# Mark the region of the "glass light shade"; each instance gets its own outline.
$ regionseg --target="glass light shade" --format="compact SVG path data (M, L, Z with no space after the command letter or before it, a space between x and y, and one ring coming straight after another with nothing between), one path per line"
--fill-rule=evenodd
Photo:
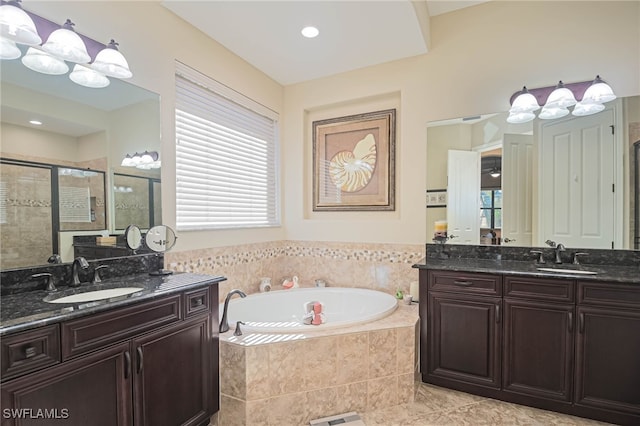
M549 95L545 104L546 107L555 108L567 108L575 105L577 102L573 93L569 88L568 90L560 80L558 85L554 91Z
M536 97L529 93L526 87L523 87L522 92L517 96L508 112L513 113L532 112L538 110L540 107L537 102Z
M592 85L587 88L581 101L582 104L592 104L605 103L616 99L616 96L610 86L602 80L597 76Z
M572 115L577 116L585 116L595 114L604 110L605 106L601 104L597 103L589 104L584 104L580 102L576 104L576 105L573 111L572 110Z
M571 112L567 108L555 107L548 107L546 104L542 109L538 116L541 119L554 119L563 117L569 114Z
M495 169L494 169L490 172L490 176L493 178L498 178L501 174L499 170Z
M149 164L153 163L154 160L150 154L146 150L141 156L141 161L140 159L141 164Z
M93 88L103 88L109 85L110 83L109 79L105 76L99 73L94 70L88 68L81 65L75 64L73 71L69 74L69 78L75 83L86 87Z
M30 47L22 58L21 61L27 68L40 73L52 75L61 75L67 73L69 69L68 65L62 60L52 56L46 52L32 47Z
M42 49L53 55L65 60L76 63L88 63L91 59L84 43L80 37L72 28L73 23L68 19L64 27L52 32L47 40L42 46Z
M525 123L531 121L535 118L535 114L531 112L519 112L517 113L510 113L507 119L507 122L513 124L518 124Z
M133 162L132 158L128 153L125 158L122 160L121 165L121 166L126 167L131 167L135 166L134 162Z
M3 37L20 44L30 45L32 46L41 44L42 40L38 33L32 18L23 10L18 6L7 4L3 4L0 8L0 35Z
M102 73L107 76L118 78L128 78L132 77L132 73L129 68L129 66L124 56L117 49L117 43L112 39L108 46L99 52L91 65L93 69Z
M17 46L15 42L5 38L0 37L0 59L5 60L10 60L19 58L23 54Z

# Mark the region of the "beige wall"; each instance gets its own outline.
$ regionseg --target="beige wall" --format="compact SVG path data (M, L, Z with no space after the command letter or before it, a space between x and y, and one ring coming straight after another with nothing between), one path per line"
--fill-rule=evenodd
M533 87L553 85L560 79L569 82L587 80L599 74L609 82L620 96L640 94L640 4L636 2L591 1L587 2L493 2L432 18L431 50L428 54L290 86L284 88L153 1L143 2L30 2L24 7L55 21L64 21L71 13L78 31L98 40L117 39L134 72L133 83L160 94L161 98L163 205L164 223L175 226L174 59L179 60L281 113L283 228L181 233L175 251L282 239L301 240L419 243L426 242L425 188L432 186L427 180L426 159L426 125L429 121L507 110L509 96L524 84ZM311 192L310 118L321 115L326 117L375 107L397 103L398 115L396 212L374 213L338 213L314 215L309 211Z
M432 48L429 54L286 87L284 112L286 123L283 139L286 225L288 239L418 243L427 241L425 198L424 189L442 186L428 181L426 163L426 124L431 121L508 110L510 95L525 84L531 87L549 86L561 79L567 82L590 80L598 73L609 82L621 97L640 93L640 2L503 2L497 1L432 18ZM400 93L397 154L397 213L390 219L386 214L362 215L362 221L354 220L353 215L335 213L328 216L308 219L305 209L312 195L308 189L312 170L307 147L311 144L311 134L304 121L305 112L386 93Z

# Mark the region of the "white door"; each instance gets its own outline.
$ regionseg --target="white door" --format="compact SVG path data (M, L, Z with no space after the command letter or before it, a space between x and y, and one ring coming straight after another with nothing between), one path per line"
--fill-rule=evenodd
M511 241L511 245L524 246L531 246L532 241L533 189L533 135L505 134L503 141L502 168L502 195L503 199L502 220L502 242Z
M570 247L593 248L611 248L614 241L615 209L613 186L615 181L614 170L614 161L615 141L611 128L614 123L614 113L610 109L594 115L567 120L547 123L541 125L539 176L539 205L540 237L542 241L549 239Z
M453 238L450 242L454 244L471 244L478 245L480 240L480 153L472 151L466 151L448 150L448 156L447 213L448 235Z

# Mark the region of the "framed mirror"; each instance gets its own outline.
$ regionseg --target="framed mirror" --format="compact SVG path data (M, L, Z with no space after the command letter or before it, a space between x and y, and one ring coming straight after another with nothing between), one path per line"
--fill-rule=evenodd
M112 79L108 87L99 90L72 84L67 75L57 76L41 74L26 68L19 60L2 60L1 87L1 137L0 157L4 163L0 186L0 256L3 260L0 269L6 269L44 265L53 254L60 254L62 262L71 262L74 256L73 237L122 234L128 224L116 223L113 172L144 176L148 186L150 178L149 202L161 203L160 169L155 169L152 174L138 173L136 168L120 167L124 157L135 152L160 151L160 108L159 95L118 79ZM153 208L153 220L149 222L150 215L146 214L147 228L161 222L161 209ZM32 167L5 167L6 161L32 162ZM53 190L60 196L60 203L53 204ZM61 214L57 230L50 223ZM10 224L6 221L12 216L17 220Z
M472 214L470 234L451 243L488 244L507 244L515 246L543 246L547 239L577 248L639 249L636 239L639 211L635 207L639 185L634 177L634 144L640 140L640 95L607 102L605 111L585 117L570 116L554 120L536 120L522 124L510 124L505 121L509 113L496 113L430 123L427 128L427 191L445 190L449 203L427 209L427 240L431 242L437 221L449 221L449 234L456 233L451 226L457 205L451 200L470 199L478 208L477 218ZM457 179L451 167L450 155L457 155L469 164L462 169L475 168L475 172L456 188L450 184Z

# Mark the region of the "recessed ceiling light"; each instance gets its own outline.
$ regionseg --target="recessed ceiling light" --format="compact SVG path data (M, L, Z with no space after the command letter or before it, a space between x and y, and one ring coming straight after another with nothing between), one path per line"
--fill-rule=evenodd
M30 120L29 123L33 125L39 125L37 126L44 124L40 121L36 120Z
M319 35L319 31L316 27L312 26L307 26L302 29L301 32L302 35L307 38L314 38Z

